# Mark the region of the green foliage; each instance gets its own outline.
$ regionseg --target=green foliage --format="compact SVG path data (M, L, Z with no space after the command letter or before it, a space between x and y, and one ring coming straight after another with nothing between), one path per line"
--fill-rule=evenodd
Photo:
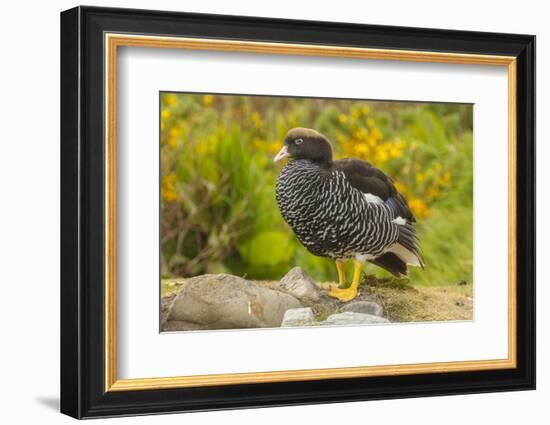
M471 206L458 206L454 208L438 209L430 219L419 223L418 232L421 239L426 262L425 270L413 268L410 274L410 280L416 284L455 284L462 279L471 285L473 277L473 259L472 255L473 233L473 212Z
M249 238L239 246L239 251L244 261L253 267L272 266L282 263L286 263L292 259L294 251L294 247L291 243L291 239L288 232L276 231L265 231Z
M163 276L191 276L209 272L226 272L258 279L278 279L293 266L302 266L317 280L332 281L337 277L332 260L313 256L299 243L280 215L275 200L275 181L280 168L272 159L281 147L284 136L289 128L297 126L317 128L331 139L337 157L356 157L370 161L392 176L398 188L407 198L418 220L417 226L426 260L426 269L412 271L410 280L424 284L452 284L459 280L472 281L472 109L470 105L387 102L363 102L342 100L176 94L164 93L161 97L161 266ZM382 275L386 273L373 266L366 270Z

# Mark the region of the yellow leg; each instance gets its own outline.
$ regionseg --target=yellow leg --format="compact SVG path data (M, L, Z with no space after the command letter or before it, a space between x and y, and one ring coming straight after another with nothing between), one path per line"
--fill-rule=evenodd
M339 281L339 285L340 287L344 286L346 282L345 269L345 261L340 259L339 259L335 261L338 274Z
M329 295L338 299L344 302L350 301L355 298L357 294L360 281L363 264L364 263L358 260L354 260L354 273L353 280L349 288L344 289L336 288L332 288Z

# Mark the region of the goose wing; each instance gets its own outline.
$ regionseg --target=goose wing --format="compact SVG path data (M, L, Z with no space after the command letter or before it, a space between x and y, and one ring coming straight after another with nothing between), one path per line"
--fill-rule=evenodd
M380 200L388 205L395 211L396 215L405 219L409 222L416 222L415 218L404 196L398 192L391 178L382 171L368 162L353 158L346 158L332 162L333 166L344 174L352 186L364 193L369 200L375 201Z

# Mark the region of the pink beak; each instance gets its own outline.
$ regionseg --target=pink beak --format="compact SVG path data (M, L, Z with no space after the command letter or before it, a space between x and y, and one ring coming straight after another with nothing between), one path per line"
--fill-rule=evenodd
M290 155L287 150L287 146L285 144L276 156L275 155L274 161L275 163L279 161L284 158L289 157Z

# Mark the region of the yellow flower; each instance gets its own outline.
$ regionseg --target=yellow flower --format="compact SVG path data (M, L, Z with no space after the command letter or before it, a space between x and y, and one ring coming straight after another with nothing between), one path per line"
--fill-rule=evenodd
M177 103L177 99L175 95L171 94L166 96L166 103L170 106L175 106Z
M439 177L437 181L438 185L442 186L446 186L450 183L451 177L450 173L447 171L445 171L443 175Z
M365 128L361 128L355 131L354 130L352 137L358 140L362 140L367 138L368 136L368 132Z
M348 117L344 114L340 114L338 118L338 119L341 125L342 124L346 124L348 120Z
M164 109L161 114L162 121L163 120L165 120L169 118L171 114L171 111L167 109Z
M171 148L175 148L182 133L182 129L177 127L171 127L169 133L167 143Z
M406 187L401 183L397 181L395 181L394 184L395 187L398 192L402 194L405 194L407 191Z
M175 189L176 179L176 175L172 171L172 173L165 175L162 181L162 195L165 200L169 202L175 201L178 199L178 195Z
M369 148L366 144L362 143L358 143L354 145L354 150L356 155L357 154L359 156L368 154L369 150Z
M375 120L371 117L370 116L367 120L367 125L372 128L373 128L375 124Z
M175 137L170 136L168 139L167 143L170 148L174 149L177 145L177 138Z
M415 215L419 217L425 217L429 214L428 207L424 201L422 199L418 198L411 198L409 201L409 206Z
M283 145L279 142L273 142L275 143L271 143L269 147L269 151L272 153L277 153L281 150L282 146Z
M213 95L207 95L203 96L202 102L205 107L210 107L213 103L214 98Z
M263 124L262 121L260 114L258 112L254 112L251 117L252 121L254 125L257 129L261 128L262 124Z
M396 138L394 144L395 142L395 146L399 149L401 149L405 147L405 142L399 138Z
M207 154L209 150L208 147L209 146L208 142L202 141L198 141L196 144L196 150L199 154L203 155Z
M263 146L262 140L258 138L255 138L253 142L254 146L258 149L261 149Z
M387 161L388 159L388 154L385 149L381 148L382 149L377 150L376 155L376 162L377 162L381 164Z
M390 148L390 152L389 153L392 158L396 158L399 157L401 152L400 149L395 146L394 146Z
M382 138L382 134L378 128L376 127L375 127L371 129L372 137L376 139L377 140L381 140Z

